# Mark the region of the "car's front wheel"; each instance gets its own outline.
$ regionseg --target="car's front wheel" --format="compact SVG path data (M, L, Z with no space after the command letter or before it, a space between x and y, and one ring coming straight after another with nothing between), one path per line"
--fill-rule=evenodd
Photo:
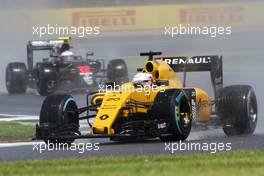
M191 129L192 125L191 110L191 106L188 97L185 93L184 90L176 89L169 89L164 92L159 92L156 97L152 109L152 114L158 119L168 119L168 123L169 122L167 131L165 135L161 135L160 138L163 141L175 141L184 140L189 136Z
M44 139L46 143L71 143L75 140L73 137L80 134L79 129L79 118L77 105L72 96L64 94L54 94L46 97L42 105L40 115L39 124L37 127L37 138ZM71 138L67 138L68 135Z
M57 85L56 72L52 65L48 64L42 64L37 64L38 72L36 80L37 86L37 90L40 95L44 96L48 95L56 91Z

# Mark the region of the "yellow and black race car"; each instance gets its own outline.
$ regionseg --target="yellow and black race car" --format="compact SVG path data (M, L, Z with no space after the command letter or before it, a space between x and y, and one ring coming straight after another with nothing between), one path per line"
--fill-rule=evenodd
M75 101L72 96L64 94L55 94L47 96L43 103L40 115L40 120L36 127L36 138L51 142L71 143L78 138L109 138L112 140L132 140L158 137L163 141L185 140L188 136L191 130L192 125L198 123L207 124L211 121L215 120L222 125L224 132L228 135L252 134L256 128L257 120L257 103L255 93L251 86L245 85L235 85L223 87L222 56L197 56L189 58L185 57L160 57L154 58L155 55L161 55L161 52L149 52L147 53L141 53L141 56L148 56L148 61L144 64L144 68L139 68L138 73L131 82L124 83L120 86L112 84L105 85L106 89L93 93L87 95L87 106L78 109ZM198 71L209 71L211 76L211 80L214 93L214 97L210 98L208 94L202 89L194 87L188 87L185 85L187 72L196 72ZM91 128L90 134L81 134L79 130L79 121L86 118ZM177 76L177 72L183 72L184 78L182 83ZM88 120L94 118L92 125Z

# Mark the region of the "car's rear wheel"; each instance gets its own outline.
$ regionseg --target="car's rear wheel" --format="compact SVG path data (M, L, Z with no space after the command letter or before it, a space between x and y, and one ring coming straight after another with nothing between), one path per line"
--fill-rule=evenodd
M164 92L159 92L156 97L154 103L152 110L153 116L154 116L159 119L168 119L169 121L168 127L166 133L166 134L160 136L161 141L173 141L184 140L189 136L191 129L192 124L191 111L191 106L189 100L187 96L183 90L171 89L169 89Z
M79 118L77 105L72 96L64 94L54 94L46 97L42 105L40 115L39 126L37 130L37 137L44 139L46 143L66 143L70 144L74 141L73 137L80 134L79 129ZM71 138L67 138L68 135Z
M6 72L6 87L9 94L16 94L25 93L27 88L27 82L28 80L27 71L26 67L24 63L20 63L16 62L18 63L10 63L7 65Z
M220 117L221 117L223 124L223 129L226 135L230 136L235 135L253 134L255 130L257 123L257 100L254 91L252 87L247 85L235 85L226 87L220 92L220 96L217 108Z

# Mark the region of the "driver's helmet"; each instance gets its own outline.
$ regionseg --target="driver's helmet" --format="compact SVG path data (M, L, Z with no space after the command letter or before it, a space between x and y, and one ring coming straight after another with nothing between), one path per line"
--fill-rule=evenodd
M60 56L60 57L62 60L63 61L69 62L74 60L75 58L75 56L73 52L68 50L63 52L62 52Z
M65 42L61 45L60 52L62 53L66 51L70 50L70 46L68 42L69 41L63 41Z
M71 51L67 50L67 51L62 52L60 56L74 56L74 53Z
M133 77L132 81L134 85L140 85L144 87L145 86L151 86L153 82L153 78L152 74L148 73L138 73Z

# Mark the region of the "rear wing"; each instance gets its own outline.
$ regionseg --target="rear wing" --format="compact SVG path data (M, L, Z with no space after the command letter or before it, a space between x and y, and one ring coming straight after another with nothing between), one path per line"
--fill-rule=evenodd
M223 88L223 77L222 60L222 56L215 55L211 55L209 56L196 56L188 58L189 57L164 57L158 58L156 59L161 59L165 61L175 72L184 72L184 86L185 84L186 76L186 72L202 72L206 71L210 72L211 80L212 85L214 90L215 98L219 96L219 90Z
M65 40L63 39L59 39L57 40L50 40L44 41L46 40L41 40L29 41L27 45L27 62L29 71L32 71L33 69L33 51L44 50L48 50L52 51L55 47L63 44Z
M64 40L60 39L58 40L50 40L46 41L42 40L36 41L29 41L27 46L33 50L49 50L53 48L54 46L63 44L64 42Z
M183 87L185 87L186 77L186 72L201 72L206 71L210 72L212 87L213 87L215 99L219 97L219 93L220 91L223 87L223 71L222 56L214 55L199 56L189 57L191 58L185 57L162 57L154 58L154 56L162 55L162 52L153 52L152 51L148 52L140 53L140 56L148 56L148 61L159 59L159 60L163 60L176 72L183 72L184 76ZM138 69L139 71L142 69Z

